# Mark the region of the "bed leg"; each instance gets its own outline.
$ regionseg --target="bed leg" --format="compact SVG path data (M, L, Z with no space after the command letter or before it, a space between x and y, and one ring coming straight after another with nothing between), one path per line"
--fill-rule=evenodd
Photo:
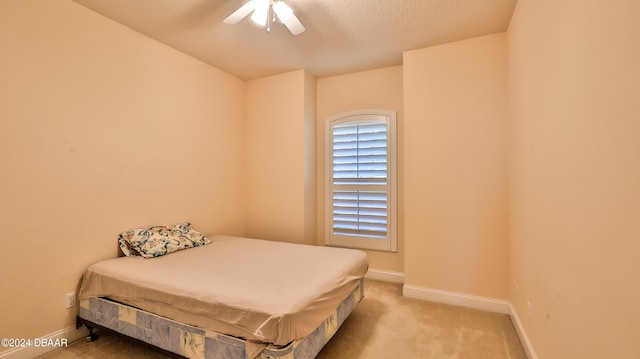
M88 330L89 331L89 335L85 338L88 342L92 342L98 339L99 337L94 331L95 329L86 322L82 320L81 320L79 316L77 316L76 319L76 329L80 328L84 325Z
M94 331L94 328L90 327L87 326L88 329L90 334L86 337L85 338L88 342L92 342L98 339L99 337L96 333L92 332Z

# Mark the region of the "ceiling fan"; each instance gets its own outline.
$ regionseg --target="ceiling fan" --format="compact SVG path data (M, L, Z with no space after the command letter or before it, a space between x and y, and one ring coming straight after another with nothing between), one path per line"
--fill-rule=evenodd
M260 26L267 26L267 32L270 32L270 22L275 22L277 17L287 28L293 35L298 35L305 31L305 28L297 17L293 14L293 10L281 0L250 0L222 21L229 24L235 24L253 12L251 19ZM268 20L271 16L271 21Z

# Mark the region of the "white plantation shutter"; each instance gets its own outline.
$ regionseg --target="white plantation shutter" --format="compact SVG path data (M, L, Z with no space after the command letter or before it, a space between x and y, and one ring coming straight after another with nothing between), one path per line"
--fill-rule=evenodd
M344 190L335 190L333 193L333 234L360 236L367 236L375 238L386 238L387 232L387 194L383 191L362 191L354 190L350 191Z
M368 123L352 122L344 124L338 124L333 127L333 183L338 184L374 184L387 182L387 122L380 122Z
M327 240L327 244L352 247L395 251L395 134L395 112L379 110L364 110L337 115L327 120Z

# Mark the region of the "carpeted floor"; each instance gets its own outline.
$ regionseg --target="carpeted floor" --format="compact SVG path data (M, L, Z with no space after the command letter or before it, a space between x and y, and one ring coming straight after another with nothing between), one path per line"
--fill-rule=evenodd
M505 315L434 303L402 297L402 285L369 280L365 281L365 297L331 340L318 355L318 359L344 359L407 358L446 359L527 359L509 316ZM78 341L66 348L55 351L41 357L46 359L81 358L166 358L163 355L147 347L112 334L101 333L101 337L95 342Z

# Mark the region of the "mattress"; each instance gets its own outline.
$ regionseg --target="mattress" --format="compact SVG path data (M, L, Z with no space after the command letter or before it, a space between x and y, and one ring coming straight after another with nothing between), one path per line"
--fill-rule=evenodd
M368 268L366 254L356 250L313 246L226 236L210 237L211 244L177 252L151 259L124 257L103 261L89 267L84 276L79 294L81 301L93 297L105 297L151 313L206 330L242 338L252 342L284 346L311 334L340 304L358 285Z

